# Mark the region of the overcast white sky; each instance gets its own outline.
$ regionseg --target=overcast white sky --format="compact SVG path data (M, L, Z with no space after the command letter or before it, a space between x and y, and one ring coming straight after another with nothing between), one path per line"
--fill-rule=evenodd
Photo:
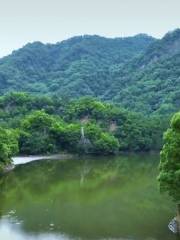
M146 33L155 37L161 37L168 31L180 27L180 0L0 0L0 57L9 54L13 50L23 46L28 42L38 41L54 43L76 35L91 34L96 34L109 37L131 36L140 33Z

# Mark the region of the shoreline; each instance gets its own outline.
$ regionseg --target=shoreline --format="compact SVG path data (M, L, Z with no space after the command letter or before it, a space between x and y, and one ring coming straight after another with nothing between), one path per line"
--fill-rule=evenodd
M73 157L75 155L69 154L64 153L62 154L46 155L38 155L34 156L36 155L19 156L13 157L12 160L14 165L24 164L35 161L44 160L55 159L55 160L59 159L60 160L65 159L69 159Z
M3 174L7 173L13 170L17 165L26 164L34 161L45 160L66 160L74 158L86 156L88 155L82 155L66 153L60 153L62 154L44 155L28 155L12 157L12 163L8 164L8 165L3 167L2 171L0 171L0 175ZM136 154L141 155L147 154L147 152L122 152L120 153L115 155L115 156L120 155L120 156L124 156L131 155L129 156L138 155ZM149 155L157 154L157 152L155 151L152 151L148 152ZM90 156L94 157L94 153ZM106 156L107 155L102 155L104 156ZM100 156L102 156L101 155L97 155Z
M11 171L18 165L29 163L35 161L44 160L48 160L52 159L57 160L63 160L70 159L75 155L64 153L63 154L45 155L33 155L19 156L13 157L11 158L12 162L2 167L2 169L0 169L0 175L6 174L7 173Z

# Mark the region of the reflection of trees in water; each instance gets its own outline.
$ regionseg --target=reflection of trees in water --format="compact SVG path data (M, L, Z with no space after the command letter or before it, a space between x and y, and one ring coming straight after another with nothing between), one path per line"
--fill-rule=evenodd
M82 186L85 180L85 178L89 173L91 169L91 166L90 166L88 161L85 160L84 165L83 163L82 169L80 175L80 186Z
M4 182L4 178L0 177L0 219L2 217L3 213L4 200L3 191Z
M61 231L84 238L88 233L92 240L97 234L101 234L104 228L105 237L108 233L117 238L119 231L119 226L124 226L122 232L127 230L127 223L136 215L136 220L138 224L141 220L141 216L137 213L142 211L141 206L136 207L137 202L142 202L145 209L147 204L147 218L152 218L151 209L154 205L153 199L152 195L157 193L151 185L156 184L155 174L156 176L156 166L151 159L147 159L125 156L127 157L99 158L91 157L80 160L76 159L72 160L62 161L51 160L34 162L26 165L17 166L15 170L3 177L2 183L3 195L0 192L0 209L2 209L3 214L7 214L12 208L16 208L16 216L19 221L23 220L23 229L27 232L45 232L50 230L50 224L54 224L53 230L57 232ZM161 204L162 199L156 196L156 204ZM133 222L134 226L133 228L137 227L136 222ZM122 214L127 216L122 220ZM3 199L3 203L1 206L1 199ZM147 196L147 202L144 200ZM154 176L154 181L151 176Z

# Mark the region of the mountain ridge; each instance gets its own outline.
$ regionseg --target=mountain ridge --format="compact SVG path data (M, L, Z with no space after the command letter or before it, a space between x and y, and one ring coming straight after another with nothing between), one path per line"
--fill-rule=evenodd
M0 93L3 94L10 91L23 91L38 94L58 95L75 98L87 95L97 97L102 100L112 101L129 109L148 114L153 113L164 114L174 112L178 107L178 102L176 98L180 96L180 71L178 67L180 63L180 29L176 29L175 31L169 32L161 39L156 39L144 34L138 34L133 37L119 38L107 38L95 35L87 35L74 37L55 44L44 44L40 42L30 43L6 57L0 59Z

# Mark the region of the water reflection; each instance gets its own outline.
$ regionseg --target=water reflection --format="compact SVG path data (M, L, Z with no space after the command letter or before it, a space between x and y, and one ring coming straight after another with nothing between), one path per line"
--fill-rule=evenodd
M0 223L0 227L1 239L5 240L8 239L12 239L13 236L13 240L50 240L70 240L70 238L64 235L58 234L59 235L49 233L36 235L31 234L27 235L28 234L24 233L20 226L19 227L17 223L11 223L10 221L6 220L1 220Z
M173 214L174 206L168 198L159 194L156 179L157 171L158 157L154 155L150 156L141 156L134 155L130 156L107 158L99 158L63 160L46 160L34 162L24 165L19 165L11 172L5 175L0 181L0 214L1 218L0 227L0 239L9 240L12 238L32 240L37 239L49 240L64 239L147 239L167 240L175 239L175 236L170 233L167 228L167 224Z

